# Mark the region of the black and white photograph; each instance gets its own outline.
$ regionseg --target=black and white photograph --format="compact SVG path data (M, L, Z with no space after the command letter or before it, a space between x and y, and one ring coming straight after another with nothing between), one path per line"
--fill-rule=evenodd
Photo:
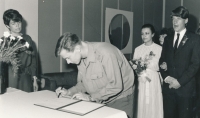
M200 0L0 0L0 105L0 118L200 118L200 9Z

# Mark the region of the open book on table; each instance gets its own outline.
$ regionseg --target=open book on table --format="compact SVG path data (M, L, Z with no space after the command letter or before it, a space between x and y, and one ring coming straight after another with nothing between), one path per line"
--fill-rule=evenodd
M39 102L34 104L34 105L43 107L52 109L62 111L71 113L79 115L84 115L93 111L104 106L106 104L101 104L97 103L84 101L80 100L71 99L67 98L53 98L55 99L51 99L43 100Z

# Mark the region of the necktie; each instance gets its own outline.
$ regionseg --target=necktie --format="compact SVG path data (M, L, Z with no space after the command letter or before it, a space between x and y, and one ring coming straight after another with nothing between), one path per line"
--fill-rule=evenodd
M174 49L174 53L175 53L178 47L179 35L181 34L177 33L177 38L175 42Z

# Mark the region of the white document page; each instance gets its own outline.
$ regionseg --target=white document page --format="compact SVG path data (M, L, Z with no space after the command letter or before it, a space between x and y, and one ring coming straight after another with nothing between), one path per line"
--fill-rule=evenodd
M50 99L44 100L38 103L33 104L35 105L45 107L53 109L58 109L62 107L70 105L80 101L81 100L77 100L65 98L53 98L55 99Z
M97 103L84 101L79 101L81 102L78 102L74 104L72 104L68 106L58 109L58 110L65 111L71 113L77 114L80 115L84 115L95 110L104 106L106 104L101 104Z

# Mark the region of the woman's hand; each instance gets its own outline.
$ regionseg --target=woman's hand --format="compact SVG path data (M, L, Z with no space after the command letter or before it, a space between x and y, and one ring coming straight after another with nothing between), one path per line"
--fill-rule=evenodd
M62 90L62 87L58 87L55 91L58 97L59 93L62 97L68 96L71 96L71 92L68 90L64 88Z
M165 71L167 71L167 64L168 63L164 62L160 65L160 68L164 70Z
M132 65L132 66L134 70L137 69L137 65L135 64Z
M94 101L92 97L90 95L80 92L81 93L74 94L72 97L72 99L75 99L87 101Z
M138 81L144 83L146 83L147 80L146 77L138 76Z
M147 76L149 76L147 72L146 73L146 69L145 71L141 72L139 76L138 74L138 78L139 82L146 83L146 81L151 82L151 79Z
M33 76L33 90L34 92L38 91L38 87L37 78L36 76Z

